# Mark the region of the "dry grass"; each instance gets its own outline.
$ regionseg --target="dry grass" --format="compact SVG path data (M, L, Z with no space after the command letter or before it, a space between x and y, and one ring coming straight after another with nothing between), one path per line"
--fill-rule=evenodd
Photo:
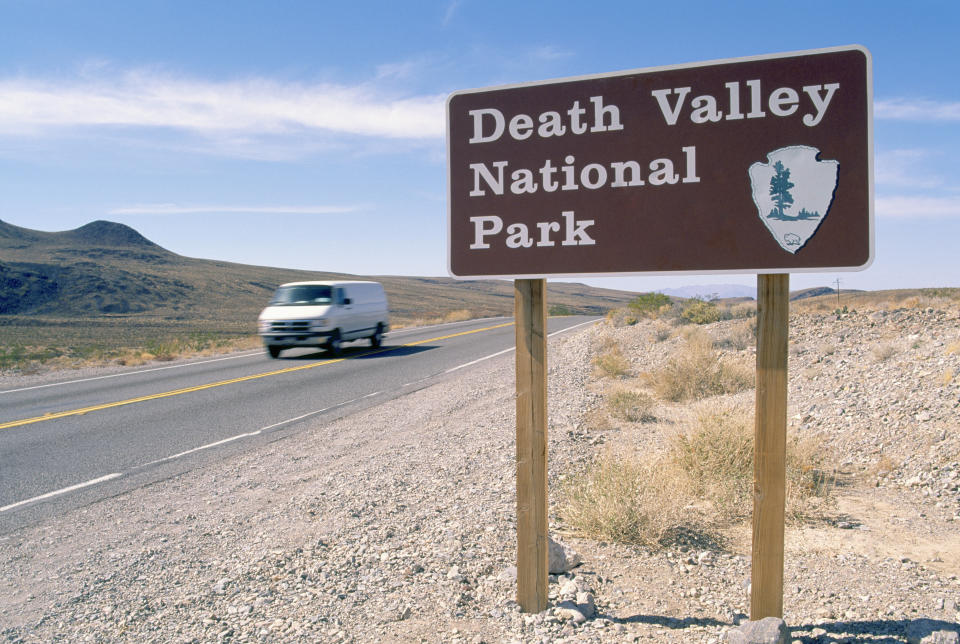
M753 434L752 419L739 408L717 409L712 407L707 411L701 411L692 427L678 432L671 437L667 458L676 478L683 479L684 493L693 498L706 500L711 503L717 518L726 521L739 515L739 506L750 499L752 482Z
M739 302L728 307L728 311L727 313L730 318L736 319L756 317L756 301L750 302Z
M616 388L605 395L605 404L610 415L614 418L630 422L648 422L655 419L652 411L656 402L652 397L644 392L625 388Z
M658 342L664 342L672 336L674 330L668 324L661 322L657 322L654 327L653 334L654 340Z
M943 386L949 386L953 381L955 377L955 373L952 369L948 369L941 375L940 384Z
M756 327L755 320L742 320L731 325L726 332L718 339L716 344L721 347L742 351L756 344Z
M589 537L654 547L669 547L679 535L692 532L707 536L711 541L720 542L724 528L749 516L752 510L753 444L753 422L751 412L743 408L710 405L701 409L695 421L672 436L666 454L644 460L640 455L606 452L579 475L566 480L561 489L560 517L572 527ZM787 447L787 516L794 521L814 515L830 500L833 479L830 468L833 459L817 442L790 437Z
M944 310L956 310L960 304L960 288L925 288L921 289L910 289L860 292L854 291L842 291L839 305L836 293L791 301L791 308L797 312L826 312L842 310L845 306L848 310L865 311L929 308Z
M679 402L699 399L709 396L742 391L754 386L755 374L751 367L729 358L720 358L709 336L703 332L696 332L688 335L683 349L660 368L646 377L648 383L659 397L667 401Z
M620 346L611 338L606 338L601 344L598 353L594 358L592 362L594 369L594 376L602 378L622 378L628 376L631 371L631 366L629 361L623 355Z
M873 472L875 475L882 476L886 475L896 470L898 466L896 462L887 455L885 454L880 456L880 457L873 467Z
M891 344L885 343L875 347L871 350L871 354L877 362L883 362L894 356L898 351L896 347Z
M166 361L254 348L260 345L260 338L248 332L233 330L232 325L223 325L214 331L216 324L210 323L200 330L168 321L108 318L104 320L73 320L54 323L50 321L36 322L34 326L8 324L0 327L0 371L23 374L30 374L61 369L72 369L113 364L137 366L153 361Z
M657 547L672 528L682 522L681 505L677 504L670 488L673 482L663 477L657 466L647 466L634 457L608 451L595 460L585 471L564 481L560 489L561 504L559 511L564 522L586 536L623 543Z
M615 309L611 309L606 316L606 320L615 328L630 326L637 324L639 320L637 314L628 308L619 308Z
M480 317L467 309L458 309L446 313L446 314L429 317L425 316L411 318L395 317L391 317L390 325L392 329L420 327L448 323L460 322Z

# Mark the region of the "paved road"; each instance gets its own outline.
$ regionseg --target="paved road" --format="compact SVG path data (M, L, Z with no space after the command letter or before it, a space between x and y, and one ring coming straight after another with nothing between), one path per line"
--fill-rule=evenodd
M318 422L328 422L431 384L485 359L514 349L514 329L511 318L498 318L391 332L380 350L372 350L366 340L347 344L340 360L310 349L288 350L280 360L272 360L262 351L150 368L135 369L103 377L59 381L39 386L0 390L0 534L54 514L192 469L235 452L282 438ZM588 323L596 318L563 317L549 319L548 330L553 333Z

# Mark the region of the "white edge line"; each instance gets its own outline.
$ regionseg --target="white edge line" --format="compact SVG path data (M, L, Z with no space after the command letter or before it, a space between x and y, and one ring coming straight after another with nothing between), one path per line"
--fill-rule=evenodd
M515 346L480 358L467 363L462 364L455 367L451 368L443 373L447 374L454 372L460 369L468 367L498 356L504 354L514 351Z
M79 383L111 378L134 375L158 371L212 363L222 361L256 356L262 353L262 349L259 349L254 352L195 362L191 362L179 364L127 372L118 373L60 382L44 384L21 388L1 391L0 394L5 394Z
M602 318L597 318L599 319L590 320L556 331L547 335L548 338L558 335L589 324L595 324L599 322Z
M50 492L34 497L5 506L0 507L0 512L4 512L15 508L24 505L74 491L108 481L122 476L122 473L114 473L95 479Z
M183 452L162 458L145 464L144 467L161 463L176 459L190 454L221 445L244 438L259 435L264 429L237 435L211 443L187 450Z
M459 365L455 367L451 368L444 372L446 374L452 373L460 369L465 368L507 353L515 350L515 346L480 358L470 362ZM582 326L590 324L594 324L598 322L598 320L592 320L585 322L550 333L547 337L549 338L559 334L564 333Z

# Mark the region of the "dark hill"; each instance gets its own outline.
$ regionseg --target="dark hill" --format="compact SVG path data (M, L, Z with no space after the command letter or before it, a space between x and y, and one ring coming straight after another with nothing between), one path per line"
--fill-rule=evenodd
M798 300L812 298L827 295L834 295L838 292L830 287L814 287L791 292L790 297L791 300ZM864 291L852 289L848 289L843 291L846 293L859 293Z
M148 240L132 228L123 224L99 220L85 225L75 230L61 233L56 233L64 243L73 243L79 246L102 247L127 247L147 249L169 253L163 248Z
M256 316L278 284L291 281L330 279L364 279L356 275L271 268L183 257L154 244L129 226L100 220L71 231L43 232L14 226L0 221L0 316L39 316L62 319L128 316L179 321L217 321L236 328L253 328ZM390 299L391 313L398 319L441 316L453 310L466 309L478 316L512 314L514 288L510 281L496 280L461 282L449 278L384 276L371 278L383 283ZM593 288L581 284L551 283L548 288L549 303L577 312L601 313L630 301L634 293Z

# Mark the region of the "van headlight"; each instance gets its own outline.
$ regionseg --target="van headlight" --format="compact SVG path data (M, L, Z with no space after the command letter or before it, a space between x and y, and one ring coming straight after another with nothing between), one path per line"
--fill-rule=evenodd
M311 326L311 330L318 331L322 330L326 328L328 322L326 318L320 318L312 321Z

